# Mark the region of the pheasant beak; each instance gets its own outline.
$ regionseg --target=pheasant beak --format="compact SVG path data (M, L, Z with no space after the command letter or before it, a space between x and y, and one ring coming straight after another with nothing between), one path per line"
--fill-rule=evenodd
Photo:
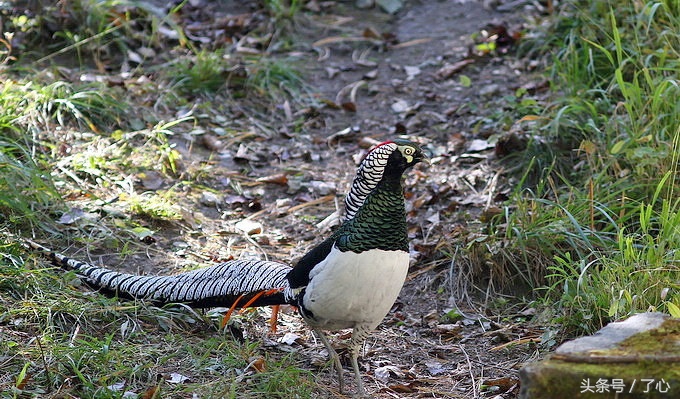
M414 158L414 164L420 162L425 164L429 166L431 163L431 158L429 153L424 150L422 150L418 152Z

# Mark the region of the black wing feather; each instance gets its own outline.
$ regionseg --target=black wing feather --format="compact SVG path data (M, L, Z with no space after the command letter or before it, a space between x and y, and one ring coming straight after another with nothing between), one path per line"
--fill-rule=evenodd
M333 235L315 247L300 259L287 276L289 285L293 290L303 288L307 286L310 280L309 276L312 269L327 257L336 241L336 234Z

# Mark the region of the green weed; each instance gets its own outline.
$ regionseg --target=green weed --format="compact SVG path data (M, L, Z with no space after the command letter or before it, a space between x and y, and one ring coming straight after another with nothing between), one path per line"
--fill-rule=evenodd
M127 0L77 0L62 4L28 3L25 9L18 8L8 21L5 31L12 35L20 33L22 38L17 49L9 49L16 57L36 59L38 64L65 55L70 56L75 53L78 66L92 64L102 71L108 68L118 67L126 61L130 51L134 51L141 47L160 47L159 27L164 26L166 31L172 31L178 44L183 45L187 43L183 30L172 20L172 15L181 8L181 4L165 15L156 7L150 3ZM163 39L168 37L167 32Z
M7 138L0 138L0 214L4 215L6 224L19 225L38 227L47 231L53 230L48 216L63 207L60 204L60 197L54 187L50 178L34 161L34 157L25 146Z
M265 0L264 3L265 8L270 12L275 19L293 19L300 11L302 7L302 2L298 0Z
M304 94L310 94L304 90L309 90L301 76L294 67L292 60L283 60L262 58L247 66L248 74L246 86L261 96L267 96L274 102L281 102L288 98L292 99L296 102L304 102Z
M58 80L48 84L41 84L39 80L27 81L15 81L8 79L2 83L0 94L0 105L6 113L1 126L10 132L28 130L38 133L54 124L64 127L72 123L89 129L97 133L104 127L122 124L122 116L127 109L111 90L102 85L77 85L64 81Z
M185 95L192 95L204 93L214 93L225 86L231 75L232 77L228 60L224 58L223 51L219 50L213 51L202 50L192 56L181 58L171 64L168 74L168 78L172 80L171 87L180 94Z
M674 2L664 1L606 3L573 1L564 5L551 36L543 43L557 44L561 49L553 59L552 77L556 99L546 104L535 132L543 139L530 142L523 163L526 172L504 214L495 219L510 247L542 253L541 259L555 259L545 267L547 284L546 301L553 303L557 297L561 323L572 332L589 332L612 320L642 311L657 310L677 315L680 304L679 273L676 256L677 234L680 230L679 205L675 198L679 187L676 179L680 133L680 86L677 82L677 72L680 61L680 15ZM541 280L530 279L525 272L523 278L535 287L541 287Z

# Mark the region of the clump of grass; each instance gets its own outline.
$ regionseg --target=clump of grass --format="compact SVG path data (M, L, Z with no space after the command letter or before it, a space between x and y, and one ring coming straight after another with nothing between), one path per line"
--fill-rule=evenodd
M59 80L44 85L39 80L27 81L15 81L8 79L2 83L0 94L0 105L6 113L2 123L5 128L16 132L26 130L33 132L39 132L56 124L63 127L73 123L98 133L102 127L121 125L126 107L116 96L113 91L100 84L88 84L78 85Z
M6 138L0 138L0 214L4 215L5 223L13 225L33 226L50 231L52 227L48 216L61 208L58 194L53 185L51 180L42 169L35 164L33 155L29 152L25 146Z
M275 19L291 19L295 17L300 11L302 7L302 2L298 0L265 0L264 3L265 8L270 12Z
M172 80L171 86L173 90L183 95L191 95L213 93L224 87L230 77L229 64L223 55L223 51L219 50L214 51L202 50L191 57L183 57L170 64L170 68L167 73L168 78Z
M302 98L309 94L307 86L299 73L295 69L291 60L285 60L262 58L248 66L247 87L254 91L261 96L267 96L273 100L280 100L286 98L290 98L297 102L305 100Z
M127 58L128 51L143 47L160 47L161 43L169 38L167 34L160 40L159 29L163 24L170 31L175 32L175 41L181 45L186 44L186 37L171 17L181 8L181 4L171 9L168 15L163 15L158 8L149 3L125 0L74 0L65 5L59 4L28 3L25 8L17 7L8 15L5 31L13 35L20 35L19 47L15 49L8 47L14 57L34 59L41 63L65 54L70 56L75 54L80 66L93 64L102 71L122 64Z
M128 204L131 213L155 220L178 220L182 219L182 213L178 206L169 201L161 196L155 195L138 195L122 195L120 199Z
M642 203L638 205L639 228L618 228L614 247L609 246L594 249L585 257L574 257L570 251L555 257L555 263L548 268L551 274L547 277L553 284L547 289L548 297L559 299L564 315L559 318L571 331L592 331L609 321L646 311L661 311L676 317L680 316L679 296L680 286L680 269L677 265L680 260L677 250L679 237L677 232L680 221L680 202L675 200L657 198L671 174L667 174L660 183L659 189L650 203ZM661 206L660 211L653 205L659 202Z
M224 91L233 98L242 99L249 97L253 97L270 102L280 102L286 99L290 99L294 102L304 102L310 93L304 81L291 60L271 58L265 55L242 58L225 57L221 51L208 51L202 50L192 57L184 58L172 63L167 76L172 82L171 87L181 94L194 95Z
M611 8L605 3L574 1L564 3L554 25L555 29L544 42L560 48L549 71L555 94L531 128L532 135L540 138L529 143L521 161L526 174L515 182L517 188L508 206L492 223L496 230L484 245L494 253L522 251L536 256L523 261L526 267L517 266L514 274L534 288L540 288L547 282L546 300L553 305L556 298L560 322L572 332L591 332L611 320L649 309L663 311L678 317L680 306L680 274L675 253L679 206L675 198L679 188L676 178L680 133L680 87L677 83L677 71L680 64L680 14L673 1L621 2Z
M43 229L52 230L49 216L63 209L62 201L52 182L52 167L45 157L46 152L58 153L62 150L48 132L73 126L85 128L97 132L123 123L121 119L126 108L111 91L102 86L77 85L62 81L44 84L39 81L18 81L7 79L0 86L0 106L3 110L3 115L0 119L0 128L4 136L0 141L0 209L9 223L17 226L40 225Z

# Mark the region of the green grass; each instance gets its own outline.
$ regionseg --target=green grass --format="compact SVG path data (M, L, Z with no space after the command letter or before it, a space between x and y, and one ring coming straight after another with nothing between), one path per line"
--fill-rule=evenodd
M60 196L55 189L50 172L52 168L42 155L45 152L57 153L64 150L53 139L43 140L46 131L52 132L71 126L75 126L98 131L118 124L125 107L119 102L111 91L93 85L77 85L62 81L43 84L37 80L31 81L6 79L0 86L0 107L4 110L0 121L0 209L6 217L7 223L26 226L39 224L42 229L51 230L49 216L63 209Z
M165 15L157 8L149 3L130 0L74 0L65 5L36 3L27 5L27 10L19 7L9 15L5 29L10 35L21 34L17 49L7 44L7 58L33 60L40 64L56 60L78 61L75 66L86 68L94 66L102 71L108 68L120 68L128 59L129 52L135 52L141 47L162 49L163 39L173 36L173 40L180 45L186 45L187 41L181 28L174 22L173 17L181 8L183 2ZM161 26L167 30L165 34L160 33Z
M0 105L5 113L0 126L7 134L16 133L27 130L32 133L57 125L63 127L74 125L94 131L99 131L105 127L120 125L124 114L127 110L125 105L121 103L115 91L111 90L100 84L76 84L61 80L54 80L49 83L43 83L39 76L34 80L19 79L15 80L7 79L0 86Z
M311 93L309 88L294 66L294 60L274 59L264 55L242 57L244 58L225 57L222 51L207 51L203 50L193 55L183 58L171 63L165 74L174 92L187 96L194 96L204 94L212 94L222 91L234 100L255 102L259 101L265 104L279 104L287 100L295 104L307 105L311 100Z
M311 94L301 75L297 71L294 66L294 60L266 59L261 59L249 65L246 87L262 96L268 96L275 101L280 102L286 99L296 100L301 102L308 101Z
M231 75L229 70L231 66L221 50L213 51L201 50L192 56L181 58L171 63L167 75L173 90L180 94L187 95L194 95L204 93L213 93L225 87Z
M51 230L50 221L48 217L52 212L58 210L58 194L53 185L50 178L35 164L31 153L23 146L8 138L0 138L0 211L5 217L4 223L11 225L29 225L43 229Z
M514 159L525 170L507 207L494 221L495 231L487 241L505 243L496 253L514 253L518 250L532 255L512 265L498 263L506 269L515 267L512 275L545 294L545 301L556 313L557 319L569 333L591 332L610 321L641 311L654 310L680 316L680 268L675 250L680 229L680 204L676 199L679 187L676 179L680 137L680 86L677 81L680 64L680 11L675 1L654 1L594 2L570 1L564 3L547 34L532 43L546 50L557 48L549 69L553 95L533 125L528 126L531 135L540 139L530 141L527 150Z
M310 375L296 367L294 355L277 356L261 349L258 342L240 342L227 333L220 333L216 327L219 321L179 308L157 308L127 301L121 302L78 288L76 275L38 267L36 263L23 261L24 252L16 245L6 244L0 248L0 322L0 354L3 360L3 372L0 376L0 398L39 397L54 395L99 398L121 398L125 391L141 395L157 389L156 397L182 396L195 394L201 397L281 397L309 397L316 387ZM261 371L247 367L254 359L260 359ZM184 377L176 376L173 383L173 372Z
M302 6L302 2L298 0L265 0L264 3L265 8L269 11L273 18L278 19L291 19L295 17L300 11Z

